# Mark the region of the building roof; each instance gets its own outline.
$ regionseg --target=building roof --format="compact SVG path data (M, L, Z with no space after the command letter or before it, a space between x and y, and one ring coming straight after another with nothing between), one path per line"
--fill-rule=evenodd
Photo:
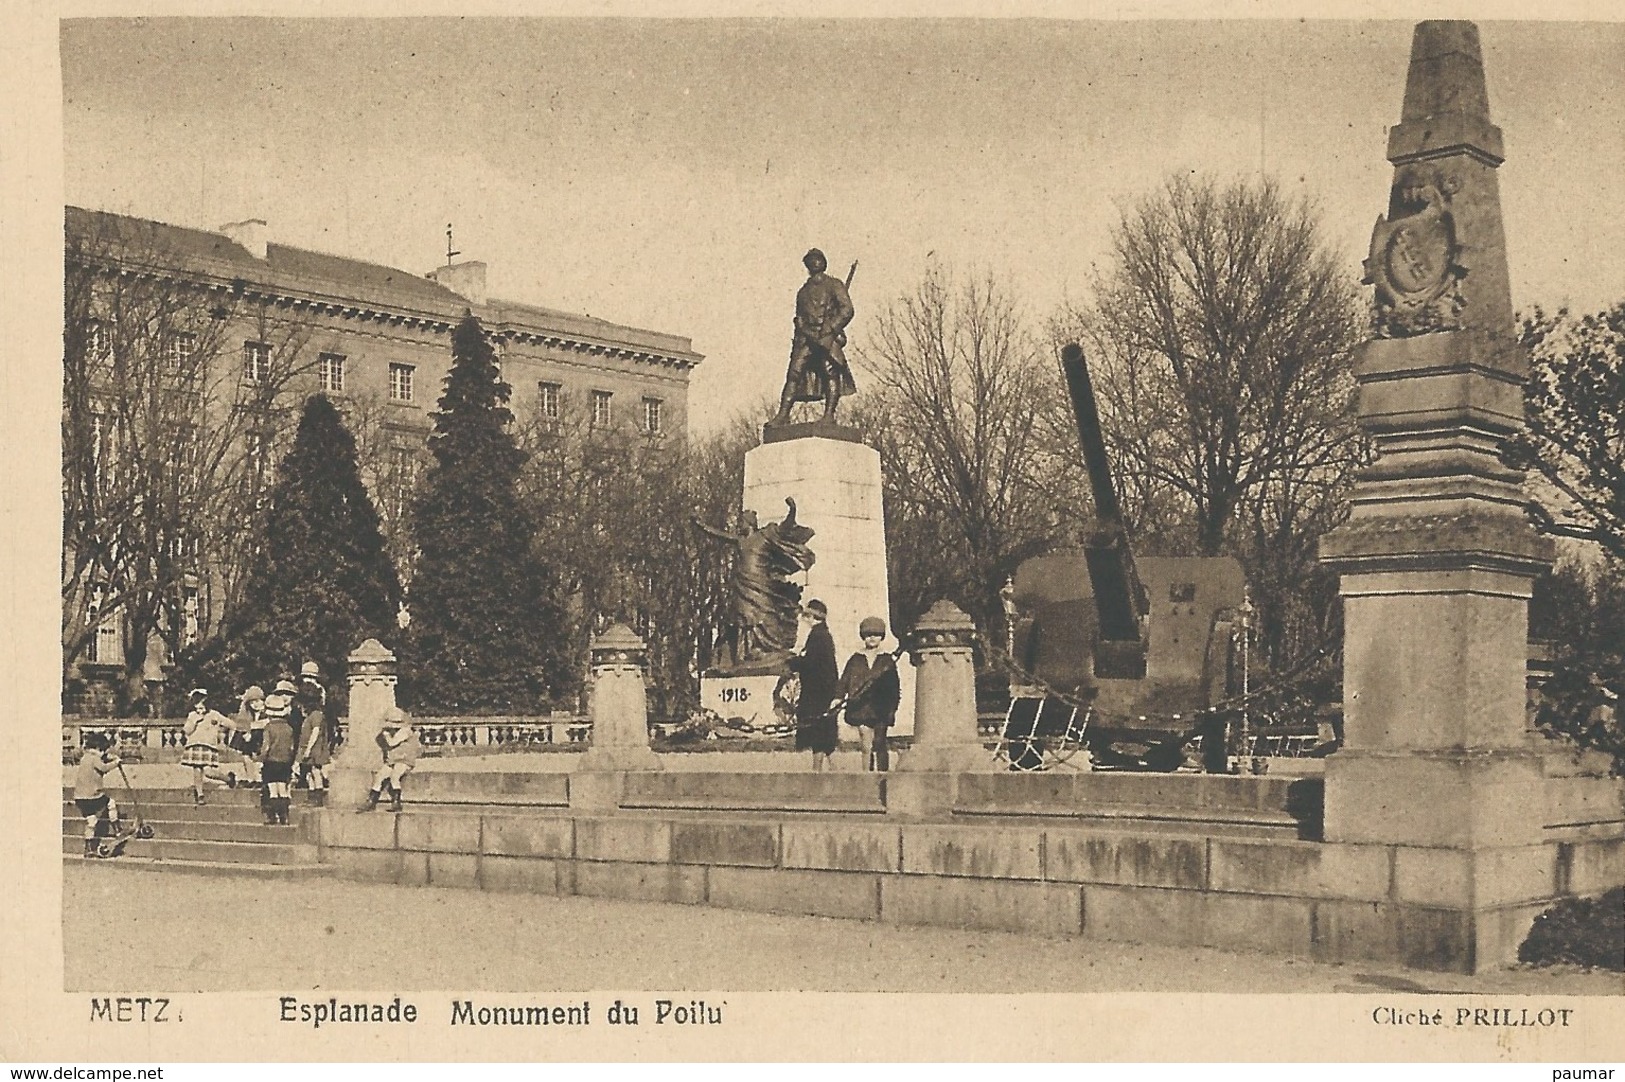
M430 278L388 266L270 242L263 260L223 233L175 225L141 218L69 206L65 208L66 235L107 245L108 258L125 258L172 267L272 292L368 308L381 308L450 323L471 310L493 331L510 331L534 339L616 347L614 351L635 357L652 354L686 368L702 360L687 337L616 324L600 319L517 302L495 301L481 306Z

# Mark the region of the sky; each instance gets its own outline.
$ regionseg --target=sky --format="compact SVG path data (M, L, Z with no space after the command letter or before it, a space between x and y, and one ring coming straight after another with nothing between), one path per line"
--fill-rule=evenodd
M272 240L424 272L445 261L447 223L462 258L487 262L491 294L686 336L706 358L691 382L691 425L699 433L775 394L782 382L803 251L820 246L839 275L855 260L853 337L862 343L864 318L914 286L930 262L999 274L1035 319L1088 292L1091 272L1109 257L1111 227L1120 210L1180 171L1231 177L1267 175L1319 206L1329 240L1356 271L1387 198L1386 127L1398 121L1412 24L1386 21L1071 22L1040 20L239 19L235 18L67 19L61 31L64 189L68 203L209 229L250 216L268 220ZM1493 118L1505 132L1507 162L1499 169L1515 304L1597 309L1625 296L1625 215L1618 212L1625 169L1625 24L1490 23L1481 26Z

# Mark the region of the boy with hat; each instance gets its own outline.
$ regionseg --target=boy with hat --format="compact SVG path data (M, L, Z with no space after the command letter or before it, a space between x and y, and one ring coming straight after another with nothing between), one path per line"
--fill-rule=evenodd
M384 763L376 774L366 802L358 811L363 812L375 810L387 784L392 790L391 812L402 811L402 783L405 776L415 768L420 749L420 741L408 715L397 706L390 711L376 740L383 754Z
M294 697L296 689L292 681L285 678L278 681L272 693L266 697L264 712L266 724L262 734L260 757L267 823L286 825L289 821L290 785L296 753L296 739L294 723Z

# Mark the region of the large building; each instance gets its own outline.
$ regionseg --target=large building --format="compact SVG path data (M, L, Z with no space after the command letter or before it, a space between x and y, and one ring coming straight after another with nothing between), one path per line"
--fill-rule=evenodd
M140 379L161 382L193 362L215 391L201 411L215 427L250 410L261 387L285 429L291 406L315 391L328 394L366 435L364 468L388 527L415 478L451 356L451 331L468 312L479 318L496 346L517 423L556 430L618 431L655 441L685 434L689 377L700 360L688 338L488 296L482 262L451 263L423 274L275 243L265 221L248 220L210 231L71 207L66 209L67 277L65 463L78 416L96 469L105 471L120 458L120 398L148 393ZM64 554L65 677L82 687L87 710L105 706L96 690L124 671L130 644L116 600L102 607L96 599L108 591L74 554L71 528ZM182 642L209 626L221 586L212 568L198 567L181 586ZM156 357L149 377L129 377L140 365L124 364L122 382L102 374L84 380L75 413L75 349L94 372L113 372L113 356ZM248 458L276 444L248 426L243 441ZM145 665L147 679L160 679L166 651L156 642ZM74 514L72 476L64 476L69 517ZM75 605L82 609L83 634L73 634ZM162 341L136 342L131 335L162 336ZM73 282L89 282L76 300Z

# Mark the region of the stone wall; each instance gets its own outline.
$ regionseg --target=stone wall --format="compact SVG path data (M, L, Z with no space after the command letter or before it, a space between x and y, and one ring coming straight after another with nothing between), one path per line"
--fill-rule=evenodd
M340 875L409 884L591 896L884 921L1268 952L1322 961L1377 960L1428 969L1473 969L1507 960L1533 915L1561 894L1596 894L1625 880L1625 835L1618 782L1595 809L1612 823L1558 826L1521 867L1541 870L1527 882L1441 861L1438 851L1397 845L1316 842L1319 781L1311 779L1088 774L960 776L947 813L928 819L904 818L887 790L898 778L871 774L712 774L659 772L621 775L616 807L572 810L572 775L449 774L426 769L410 779L404 813L359 815L335 808L324 827L324 858ZM1485 928L1462 913L1468 896L1504 930L1493 960L1484 956Z

